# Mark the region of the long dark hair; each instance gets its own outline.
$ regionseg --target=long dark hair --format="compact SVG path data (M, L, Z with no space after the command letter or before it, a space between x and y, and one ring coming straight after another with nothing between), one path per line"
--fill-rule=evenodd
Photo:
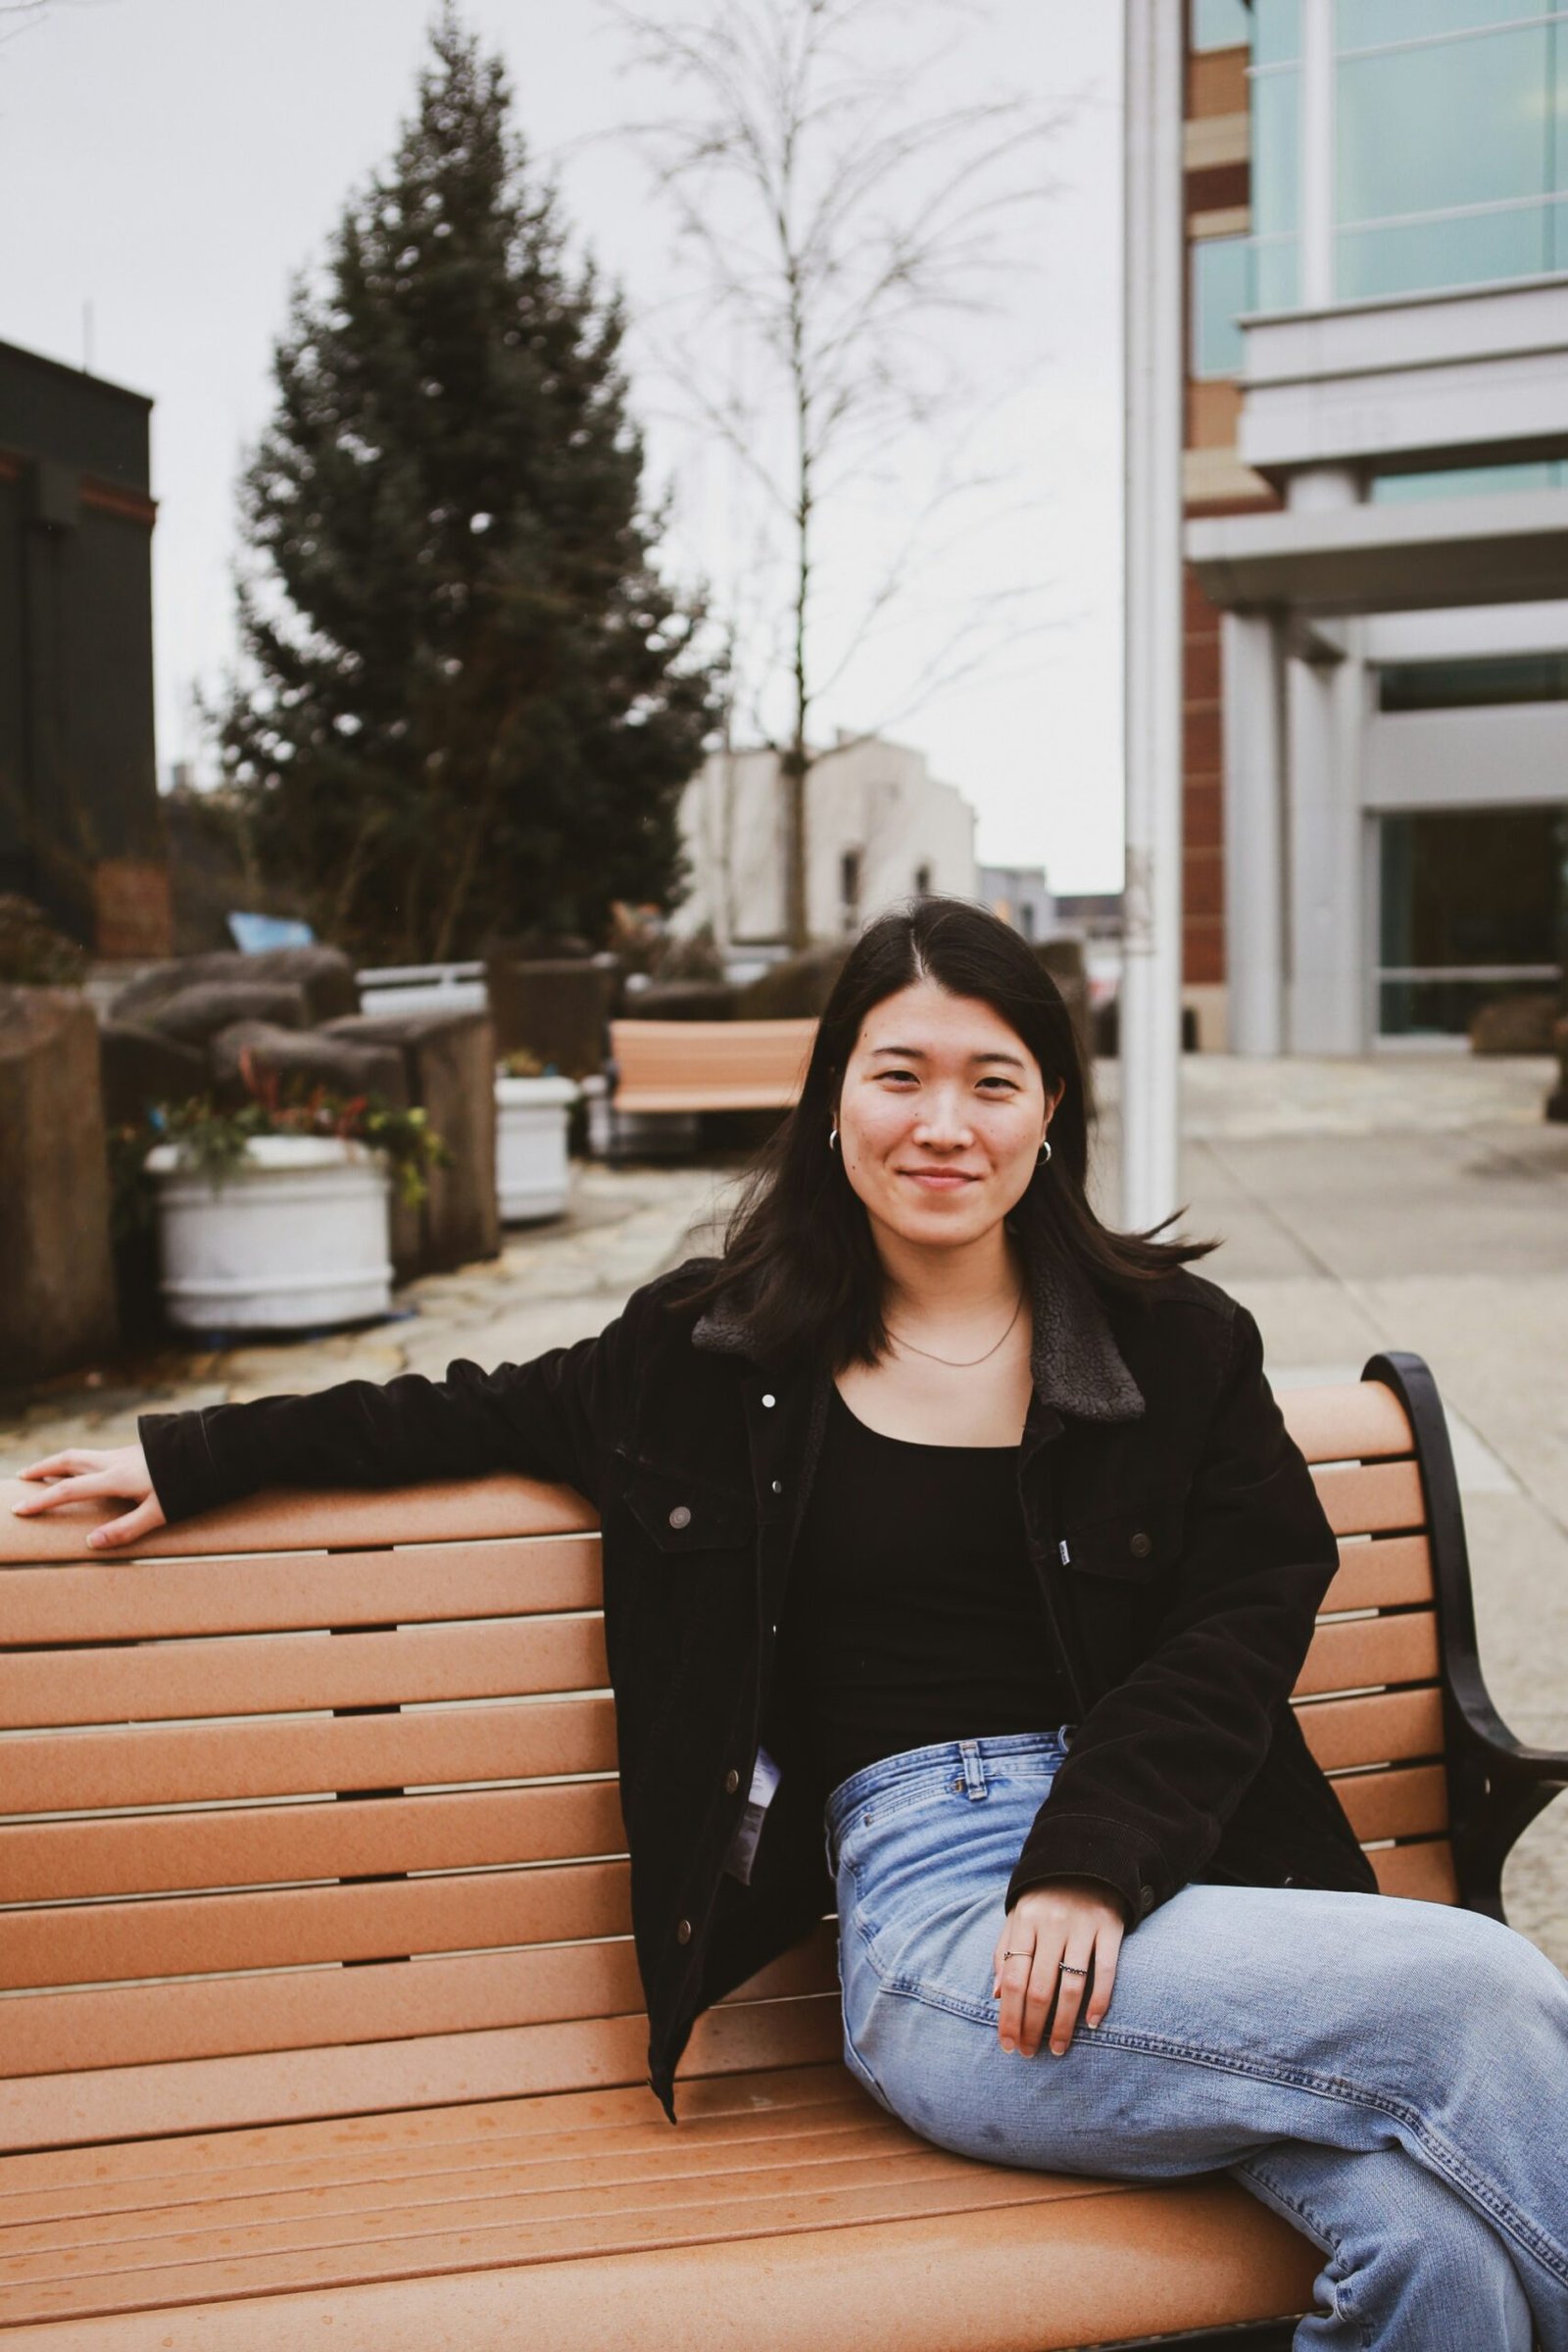
M721 1262L699 1296L720 1299L743 1318L749 1338L763 1360L875 1361L887 1347L883 1274L865 1212L828 1140L844 1071L867 1014L886 998L927 979L954 995L986 1003L1012 1029L1037 1062L1047 1085L1064 1090L1051 1122L1052 1159L1038 1168L1008 1219L1031 1264L1069 1258L1102 1291L1135 1295L1216 1245L1114 1232L1100 1222L1086 1197L1089 1114L1087 1086L1072 1020L1054 980L1019 935L981 906L955 898L927 897L885 912L867 927L851 952L823 1011L799 1102L764 1149L728 1225Z

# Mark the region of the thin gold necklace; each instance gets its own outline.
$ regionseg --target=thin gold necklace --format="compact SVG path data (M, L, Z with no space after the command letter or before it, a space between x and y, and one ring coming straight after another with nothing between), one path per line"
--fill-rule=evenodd
M890 1330L889 1336L895 1345L908 1351L951 1368L973 1368L997 1353L1009 1336L1019 1317L1024 1300L1024 1293L1021 1287L1011 1317L996 1343L978 1357L971 1359L950 1359L921 1348Z

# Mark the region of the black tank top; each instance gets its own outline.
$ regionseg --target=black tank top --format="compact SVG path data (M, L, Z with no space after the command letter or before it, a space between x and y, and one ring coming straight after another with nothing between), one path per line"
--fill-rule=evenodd
M783 1623L768 1743L783 1768L806 1769L824 1794L870 1762L928 1743L1056 1729L1072 1711L1027 1549L1018 1487L1018 1448L918 1445L882 1436L858 1421L835 1388L815 1482L795 1555Z

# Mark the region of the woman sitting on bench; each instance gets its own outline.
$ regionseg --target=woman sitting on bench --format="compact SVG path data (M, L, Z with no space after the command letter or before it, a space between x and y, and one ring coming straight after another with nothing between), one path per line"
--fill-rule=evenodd
M526 1363L145 1419L142 1447L40 1462L38 1510L80 1496L129 1496L136 1506L93 1539L110 1546L266 1485L387 1485L510 1469L575 1485L602 1514L606 1619L653 2084L673 2115L673 2072L696 2015L810 1929L837 1896L846 2063L872 2096L942 2146L1008 2165L1150 2180L1224 2169L1324 2249L1319 2314L1301 2322L1298 2347L1425 2352L1441 2344L1568 2352L1568 1985L1523 1937L1468 1911L1383 1896L1288 1702L1336 1564L1336 1544L1265 1381L1253 1319L1188 1266L1203 1246L1108 1232L1086 1203L1086 1088L1060 995L1019 937L972 905L930 899L875 921L854 949L822 1020L801 1101L768 1149L717 1260L695 1261L642 1290L604 1335Z

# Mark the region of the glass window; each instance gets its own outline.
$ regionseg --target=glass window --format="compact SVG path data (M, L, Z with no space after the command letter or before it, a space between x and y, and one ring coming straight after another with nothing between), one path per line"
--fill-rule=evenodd
M1380 819L1380 1030L1385 1036L1424 1032L1462 1035L1480 1005L1498 997L1551 988L1557 964L1563 863L1568 828L1560 810L1532 808L1472 810L1390 815Z
M1300 56L1300 0L1255 0L1253 39L1254 58L1260 66L1276 65L1296 60Z
M1341 53L1400 41L1414 41L1501 23L1513 23L1550 13L1548 0L1336 0L1336 45Z
M1245 236L1198 240L1193 247L1191 362L1193 374L1199 378L1239 376L1243 367L1244 337L1236 320L1250 306L1250 242Z
M1555 461L1380 474L1374 477L1370 489L1371 503L1382 504L1459 496L1482 496L1568 486L1568 461Z
M1336 86L1336 218L1344 224L1543 195L1549 185L1549 32L1544 24L1466 40L1446 41L1341 62Z
M1495 706L1508 704L1568 701L1568 653L1544 653L1440 662L1416 662L1385 664L1378 670L1378 707L1384 713Z
M1253 226L1260 236L1292 234L1299 227L1299 74L1292 71L1253 77L1252 89L1252 148L1251 202Z
M1335 293L1344 300L1496 281L1539 274L1553 269L1568 226L1553 220L1564 208L1559 204L1535 204L1478 213L1452 215L1391 226L1340 229L1335 238Z
M1251 270L1252 283L1251 306L1260 312L1284 311L1295 307L1298 300L1299 266L1298 240L1293 237L1254 242Z
M1245 0L1194 0L1193 24L1193 47L1200 52L1234 46L1250 46L1251 37L1251 11Z

